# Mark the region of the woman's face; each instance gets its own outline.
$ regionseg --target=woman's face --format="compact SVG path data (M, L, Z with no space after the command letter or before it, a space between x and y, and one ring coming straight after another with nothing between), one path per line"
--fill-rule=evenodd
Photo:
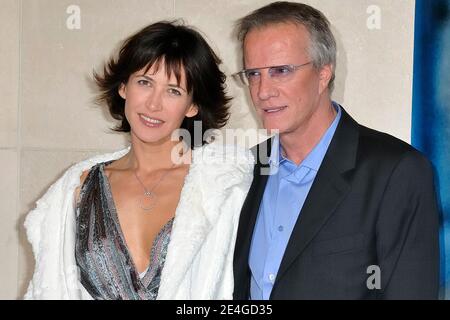
M131 131L132 139L136 138L145 143L161 143L170 140L173 132L180 127L182 122L185 117L194 117L198 112L198 108L193 104L191 95L187 93L186 84L186 80L184 68L181 68L181 77L179 85L173 72L169 79L167 76L163 59L159 65L159 69L157 72L154 64L145 74L145 68L134 73L130 76L127 83L122 85L119 89L119 94L125 101L125 115L131 127Z

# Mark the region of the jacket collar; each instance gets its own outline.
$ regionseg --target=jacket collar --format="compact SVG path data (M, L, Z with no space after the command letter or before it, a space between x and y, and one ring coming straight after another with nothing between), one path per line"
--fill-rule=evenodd
M231 151L226 147L210 145L193 150L193 160L183 186L173 225L165 263L162 273L160 286L157 299L172 299L179 290L188 273L194 265L194 261L205 244L213 228L217 228L220 223L233 224L233 212L222 212L222 206L227 198L231 197L233 192L237 192L232 187L243 184L250 185L252 168L254 161L250 154L242 151L237 153L233 146ZM224 234L224 238L219 238L207 241L216 241L216 248L221 248L227 240ZM217 253L212 259L226 259L221 255ZM196 270L204 272L207 278L209 270ZM214 261L214 263L224 264L224 261Z

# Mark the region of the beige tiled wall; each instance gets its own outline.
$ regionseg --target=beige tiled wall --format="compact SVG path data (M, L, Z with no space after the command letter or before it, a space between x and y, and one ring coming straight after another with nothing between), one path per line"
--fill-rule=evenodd
M17 294L18 260L19 241L18 236L19 224L18 226L17 203L18 184L17 177L18 159L16 150L0 150L0 165L2 176L0 180L0 199L1 207L0 212L1 216L0 235L0 252L1 256L0 271L0 299L9 299L14 298Z
M0 19L1 23L0 34L0 73L1 71L0 81L0 148L16 147L17 128L18 100L19 58L20 60L19 41L20 28L19 19L19 2L16 0L1 0Z
M1 0L0 7L0 91L0 206L0 217L1 221L0 228L0 299L9 299L17 297L18 255L19 249L18 226L18 212L17 208L18 198L18 156L17 143L18 129L17 131L19 84L19 61L20 57L19 44L20 25L19 20L20 6L17 0Z
M91 155L119 148L127 144L127 138L121 134L111 133L109 129L114 123L104 110L94 105L95 89L92 83L92 70L99 67L115 50L121 40L152 21L182 17L188 23L200 29L223 60L223 69L228 75L242 68L238 44L234 39L231 27L236 19L256 8L270 2L265 0L166 0L0 0L0 171L0 213L2 220L0 227L0 299L15 299L23 295L33 270L34 261L22 227L25 215L48 187L70 165ZM319 8L330 18L338 43L338 75L334 97L358 120L364 124L392 134L406 141L410 140L414 0L310 0L306 2ZM256 128L258 123L246 93L229 80L228 85L230 94L235 96L229 128ZM78 5L81 11L81 30L69 30L65 22L69 15L66 11L70 5ZM381 9L381 30L369 30L366 24L368 16L367 9L372 4Z

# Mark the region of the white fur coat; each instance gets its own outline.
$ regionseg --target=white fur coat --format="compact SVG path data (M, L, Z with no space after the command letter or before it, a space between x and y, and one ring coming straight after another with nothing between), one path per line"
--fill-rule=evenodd
M233 255L240 210L252 181L253 157L249 151L233 146L224 146L215 143L193 150L193 160L186 178L175 215L166 261L164 266L158 295L158 299L232 299L233 287ZM129 149L113 153L94 157L73 166L57 181L53 184L42 198L38 200L36 208L29 213L25 222L28 240L32 245L35 261L35 270L26 294L25 299L93 299L80 283L75 258L75 243L76 229L74 205L74 190L79 186L81 173L100 162L121 158Z

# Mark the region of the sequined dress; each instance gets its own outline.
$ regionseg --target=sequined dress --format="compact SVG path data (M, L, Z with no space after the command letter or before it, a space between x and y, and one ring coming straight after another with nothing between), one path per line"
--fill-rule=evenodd
M149 266L145 272L139 275L126 244L119 222L108 179L105 174L104 168L113 161L96 164L90 171L80 191L80 196L76 208L76 233L75 256L81 283L94 299L105 300L155 300L157 296L161 277L161 272L165 261L173 220L173 218L163 227L155 238L151 251Z

